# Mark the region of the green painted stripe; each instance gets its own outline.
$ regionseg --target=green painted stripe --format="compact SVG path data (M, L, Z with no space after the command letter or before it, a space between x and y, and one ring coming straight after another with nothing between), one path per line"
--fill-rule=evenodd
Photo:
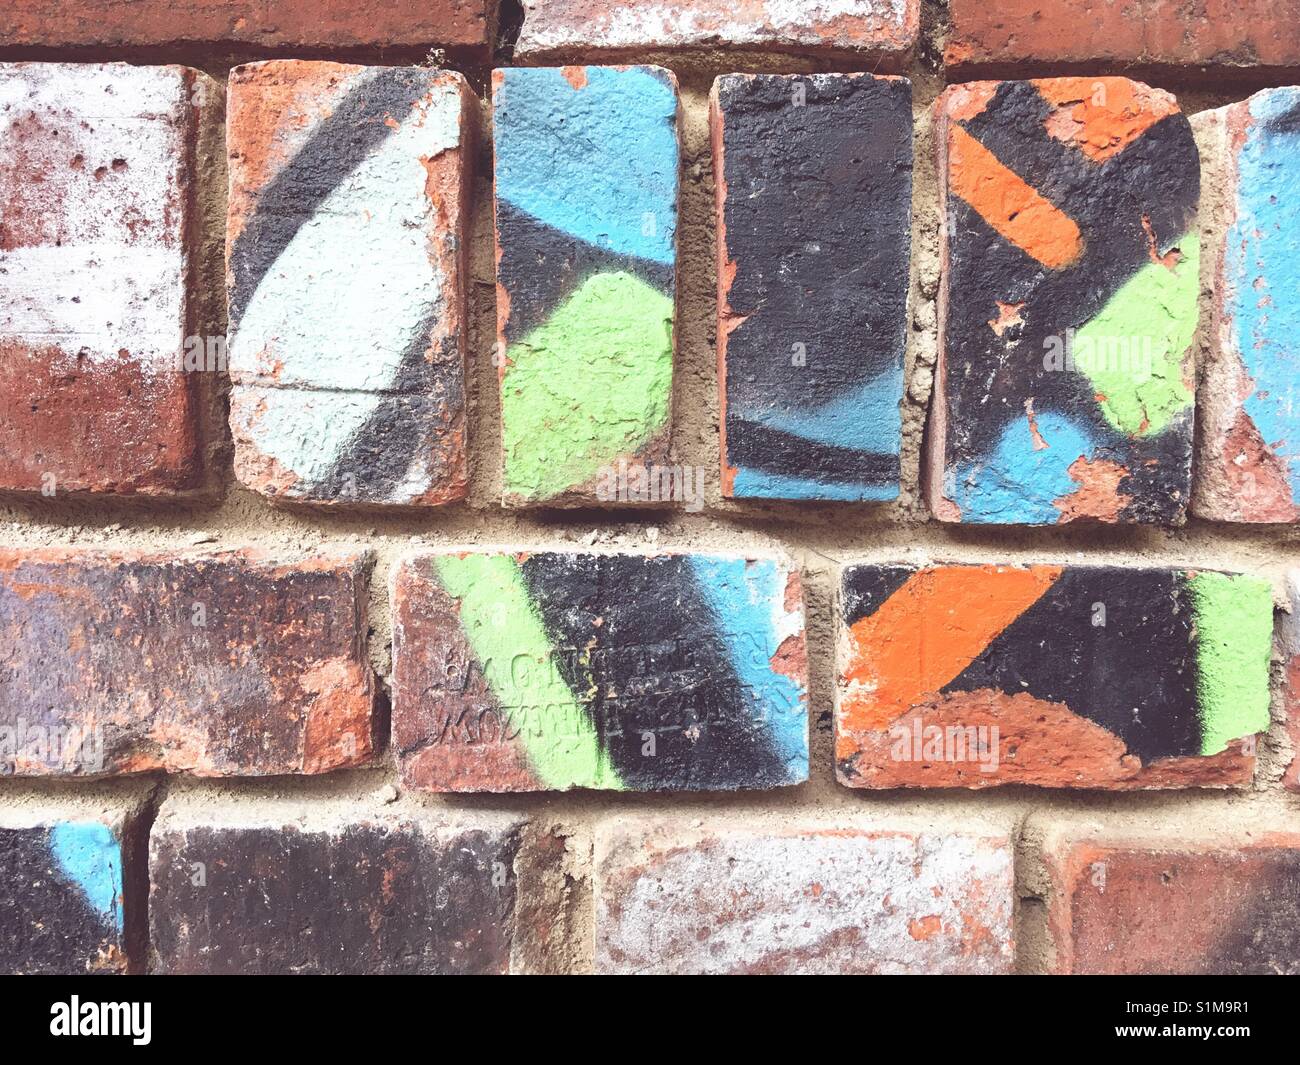
M538 780L548 789L579 787L621 790L623 785L601 746L593 721L556 668L548 635L531 602L517 562L509 555L438 556L434 562L444 590L459 602L461 627L500 706L518 715L521 739Z
M1254 577L1203 571L1188 576L1196 635L1197 691L1202 723L1202 755L1213 755L1225 750L1231 741L1266 731L1269 725L1269 675L1272 640L1273 616L1271 587L1267 582Z

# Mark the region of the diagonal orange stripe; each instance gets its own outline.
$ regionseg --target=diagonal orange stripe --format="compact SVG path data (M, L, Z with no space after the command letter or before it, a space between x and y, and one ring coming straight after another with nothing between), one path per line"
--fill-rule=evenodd
M1062 567L943 566L917 572L874 613L857 621L850 629L848 665L842 676L845 694L841 700L839 727L847 731L881 730L909 708L934 695L958 676L1001 631L1034 604L1058 580Z
M1037 192L959 125L953 123L949 128L948 157L948 189L967 203L1000 235L1049 268L1060 269L1077 260L1083 249L1082 237L1077 225L1069 216Z

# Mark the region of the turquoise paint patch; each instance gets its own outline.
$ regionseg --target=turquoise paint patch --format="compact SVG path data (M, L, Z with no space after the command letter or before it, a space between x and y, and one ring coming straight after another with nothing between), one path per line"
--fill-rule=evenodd
M765 471L741 467L737 471L733 483L733 494L739 498L785 500L807 500L864 502L893 500L899 496L899 485L895 483L882 485L822 482L812 479L781 475Z
M786 413L777 410L739 411L740 416L768 427L818 443L861 451L886 454L899 454L901 439L901 414L899 408L902 392L902 368L900 363L875 376L853 391L819 408Z
M1035 440L1026 417L1015 419L1007 426L994 452L982 462L967 464L958 469L945 494L959 505L964 521L975 523L1018 524L1055 524L1061 515L1054 501L1077 490L1079 486L1069 475L1069 467L1077 460L1092 453L1094 446L1087 433L1071 420L1055 412L1045 412L1036 418L1039 434L1049 447L1035 450Z
M1237 220L1228 234L1226 272L1232 294L1231 306L1236 343L1245 367L1256 386L1243 405L1267 445L1284 461L1293 499L1300 500L1300 199L1295 192L1300 179L1300 88L1267 90L1248 101L1253 121L1238 159Z
M98 822L68 822L54 826L50 833L50 850L63 876L81 889L92 908L111 921L118 932L122 932L123 918L121 902L123 890L121 845L108 826Z
M766 722L775 749L786 764L791 781L805 781L808 771L807 715L804 689L789 677L774 670L770 660L784 637L777 630L777 617L784 614L785 575L773 560L749 560L694 555L690 561L699 585L714 616L718 633L722 636L741 687L747 694L749 708L756 721Z
M576 89L558 68L506 68L496 89L494 112L497 196L542 222L596 246L663 264L674 263L679 156L675 129L677 96L666 76L641 68L584 67L587 85Z

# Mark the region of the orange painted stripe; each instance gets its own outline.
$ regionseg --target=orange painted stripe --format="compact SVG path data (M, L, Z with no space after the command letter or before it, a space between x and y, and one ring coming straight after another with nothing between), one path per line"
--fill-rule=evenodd
M967 203L1000 235L1049 268L1060 269L1077 260L1083 251L1082 237L1077 225L1069 216L1042 196L958 124L950 125L948 153L948 189Z
M1067 77L1033 81L1040 94L1057 110L1047 120L1047 132L1063 142L1076 144L1088 158L1099 163L1117 154L1159 121L1179 110L1175 99L1169 94L1121 77Z
M911 707L934 696L974 661L993 639L1037 601L1059 579L1061 567L944 566L918 571L874 613L851 626L848 666L842 677L847 692L841 701L839 726L848 731L881 730Z

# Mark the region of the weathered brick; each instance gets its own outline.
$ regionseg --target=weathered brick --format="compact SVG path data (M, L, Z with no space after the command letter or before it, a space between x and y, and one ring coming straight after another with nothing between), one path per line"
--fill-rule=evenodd
M1201 571L1043 565L917 567L867 564L845 567L840 589L835 761L839 780L852 787L987 787L1014 783L1113 790L1245 786L1253 775L1256 735L1268 730L1272 600L1268 582L1247 576Z
M873 60L877 68L897 69L905 65L915 45L919 24L919 0L806 0L800 4L781 0L523 0L524 19L515 54L530 60L598 55L614 56L647 51L763 49L795 54L849 55L858 60Z
M1196 219L1200 180L1197 148L1188 122L1170 94L1123 78L1058 78L1032 82L979 82L950 87L936 104L944 226L941 246L940 341L925 473L930 508L941 521L1044 525L1085 519L1109 522L1180 523L1190 494L1194 378L1191 343L1197 324L1199 244Z
M1199 396L1201 428L1193 509L1199 516L1229 522L1294 522L1300 519L1300 305L1300 207L1293 192L1300 179L1300 88L1267 89L1238 104L1198 114L1192 122L1203 144L1203 179L1221 208L1211 220L1214 312Z
M0 38L8 44L40 46L139 46L217 44L266 49L429 46L434 45L485 51L494 39L496 4L491 0L255 0L62 0L57 6L40 0L10 0L0 15Z
M38 776L119 774L160 770L218 776L318 773L367 760L372 751L372 678L366 655L365 556L354 554L322 555L281 563L253 550L209 555L49 549L0 549L0 775Z
M1283 784L1290 791L1300 791L1300 570L1290 570L1286 577L1286 611L1280 613L1277 631L1277 645L1282 657L1283 679L1283 710L1287 735L1291 744L1290 762L1284 773Z
M948 0L951 29L945 51L945 63L960 70L982 67L1023 67L1026 62L1097 64L1117 63L1147 67L1284 68L1300 67L1300 3L1295 0L1094 0L1010 0L994 5L977 0Z
M199 328L194 287L196 263L195 151L201 121L208 110L212 80L189 68L92 64L4 63L0 65L0 349L0 490L45 493L86 492L161 494L197 491L205 486L200 422L204 376L182 373L184 343Z
M679 167L677 89L673 74L656 67L570 67L496 70L493 76L499 364L504 459L503 494L507 505L661 502L659 469L668 454L675 345L675 269ZM664 479L679 501L687 487L671 472Z
M634 791L762 788L803 782L808 772L805 643L799 573L777 558L712 555L650 555L534 552L477 554L450 552L407 556L396 565L392 580L394 629L393 746L406 784L431 791L536 791L579 787Z
M1218 839L1181 839L1171 832L1127 836L1117 830L1077 829L1049 830L1043 845L1051 892L1048 921L1056 972L1071 974L1300 974L1300 836L1289 832L1249 831Z
M466 318L463 285L474 99L460 73L410 67L374 67L286 60L240 66L231 73L229 95L230 204L228 234L229 257L231 414L236 473L245 484L271 497L320 503L433 505L464 497L467 484L465 393Z
M283 797L258 803L167 800L149 840L150 899L149 913L152 971L168 974L329 974L502 973L510 971L520 901L515 868L526 823L515 815L486 811L450 815L403 803L370 813L343 799L302 804Z
M79 796L48 796L7 789L0 810L0 972L18 974L122 973L144 965L145 897L143 790L138 788L98 789Z
M912 154L911 86L907 80L851 73L801 76L729 75L716 80L710 102L717 203L719 384L723 411L722 482L724 495L741 498L879 500L896 498L899 491L903 360L906 337Z
M596 968L608 973L884 973L1005 973L1013 964L1013 866L1010 840L1002 832L862 828L849 824L708 824L622 819L598 827L596 843Z

